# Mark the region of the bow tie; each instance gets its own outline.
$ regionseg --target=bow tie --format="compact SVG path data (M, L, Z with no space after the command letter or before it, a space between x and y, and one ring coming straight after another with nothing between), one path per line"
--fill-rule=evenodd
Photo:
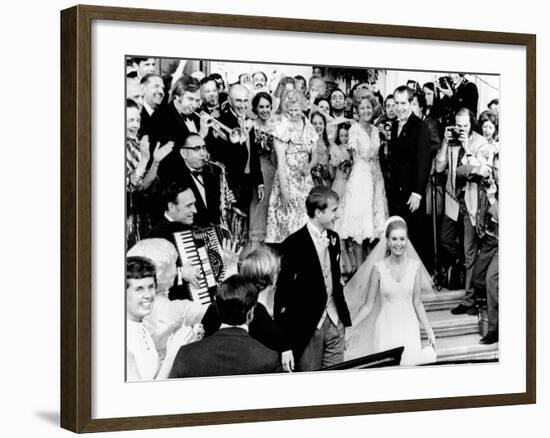
M192 175L196 177L202 176L203 172L202 174L202 171L191 171Z

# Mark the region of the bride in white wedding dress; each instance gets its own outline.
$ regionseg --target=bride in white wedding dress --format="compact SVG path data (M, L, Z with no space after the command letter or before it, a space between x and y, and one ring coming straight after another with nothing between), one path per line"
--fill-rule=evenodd
M385 235L355 275L345 287L344 291L348 305L352 314L352 336L346 359L403 346L404 350L401 359L401 365L414 365L436 361L436 339L432 328L428 320L422 301L421 294L433 293L429 276L408 239L406 222L400 217L394 216L386 222ZM428 337L429 346L422 349L420 323L424 328Z

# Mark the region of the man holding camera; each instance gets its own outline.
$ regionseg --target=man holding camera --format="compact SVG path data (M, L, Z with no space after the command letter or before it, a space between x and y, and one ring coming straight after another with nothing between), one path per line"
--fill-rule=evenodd
M472 130L476 118L468 108L460 108L455 115L455 125L446 127L442 145L435 159L436 172L443 172L447 168L447 181L445 189L445 214L442 221L441 230L441 243L444 255L448 264L464 259L466 271L465 287L466 293L462 302L450 312L454 314L476 314L474 291L472 287L472 276L478 248L478 240L476 236L476 228L478 209L478 183L490 175L492 159L490 146L485 138ZM463 251L460 250L459 242L463 240Z
M442 77L436 82L436 86L443 97L444 104L448 106L454 112L455 112L462 108L466 108L473 112L474 117L477 116L479 93L476 85L472 82L468 81L463 73L454 73L450 75Z
M479 199L479 207L478 220L476 228L477 234L480 241L480 250L474 266L472 284L479 296L486 295L487 303L488 330L484 337L480 339L480 344L493 344L498 342L498 306L499 302L498 291L498 280L499 276L498 261L498 231L499 217L498 196L499 174L499 157L495 155L491 174L482 181Z

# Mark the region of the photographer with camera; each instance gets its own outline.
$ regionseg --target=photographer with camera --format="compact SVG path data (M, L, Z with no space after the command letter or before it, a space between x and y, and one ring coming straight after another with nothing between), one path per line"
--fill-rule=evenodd
M460 108L455 115L455 125L445 127L444 139L435 159L435 168L438 173L444 172L447 168L447 180L445 190L445 214L442 220L441 231L441 244L443 256L447 266L453 266L459 269L463 259L465 266L465 285L466 293L462 302L450 312L454 314L476 314L474 292L471 287L473 268L478 250L476 234L476 228L478 209L478 182L483 178L487 177L491 171L492 156L490 146L485 138L473 130L476 121L472 112L466 108ZM463 250L460 249L460 242L463 242Z
M473 113L474 117L477 117L479 93L476 85L466 79L464 73L454 73L447 76L439 77L435 84L441 96L443 96L443 104L453 113L462 108L467 108Z
M475 263L473 272L472 285L476 292L478 298L486 297L487 307L488 330L484 337L480 339L480 344L492 344L498 342L498 279L499 275L498 264L498 233L499 213L498 198L499 176L499 159L498 154L494 156L492 170L490 174L481 181L479 193L479 203L476 230L479 241L479 253Z

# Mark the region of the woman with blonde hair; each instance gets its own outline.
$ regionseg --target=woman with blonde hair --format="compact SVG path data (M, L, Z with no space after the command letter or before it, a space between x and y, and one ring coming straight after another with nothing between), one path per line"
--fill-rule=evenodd
M270 197L265 241L269 243L280 243L289 235L301 228L308 220L305 203L308 193L314 186L310 170L317 164L315 159L317 143L319 137L309 120L305 117L303 110L307 104L305 97L301 92L291 90L284 94L282 101L283 116L276 123L273 131L274 145L277 161L277 172L275 176Z
M405 347L401 359L401 365L414 365L436 361L436 338L426 314L422 299L422 295L433 294L431 278L423 265L409 239L407 225L403 218L393 215L386 221L382 238L355 275L345 287L344 292L352 317L353 330L347 359L400 347ZM422 347L420 324L424 327L428 339L428 346Z
M380 238L384 229L384 223L388 216L388 208L383 177L379 161L380 135L377 127L372 124L381 110L378 100L372 95L368 95L355 102L360 121L349 128L348 150L352 153L353 163L350 175L346 185L341 203L340 216L336 224L335 229L343 240L347 239L349 244L353 247L352 265L355 269L363 262L362 245L366 240L370 245L376 239Z

